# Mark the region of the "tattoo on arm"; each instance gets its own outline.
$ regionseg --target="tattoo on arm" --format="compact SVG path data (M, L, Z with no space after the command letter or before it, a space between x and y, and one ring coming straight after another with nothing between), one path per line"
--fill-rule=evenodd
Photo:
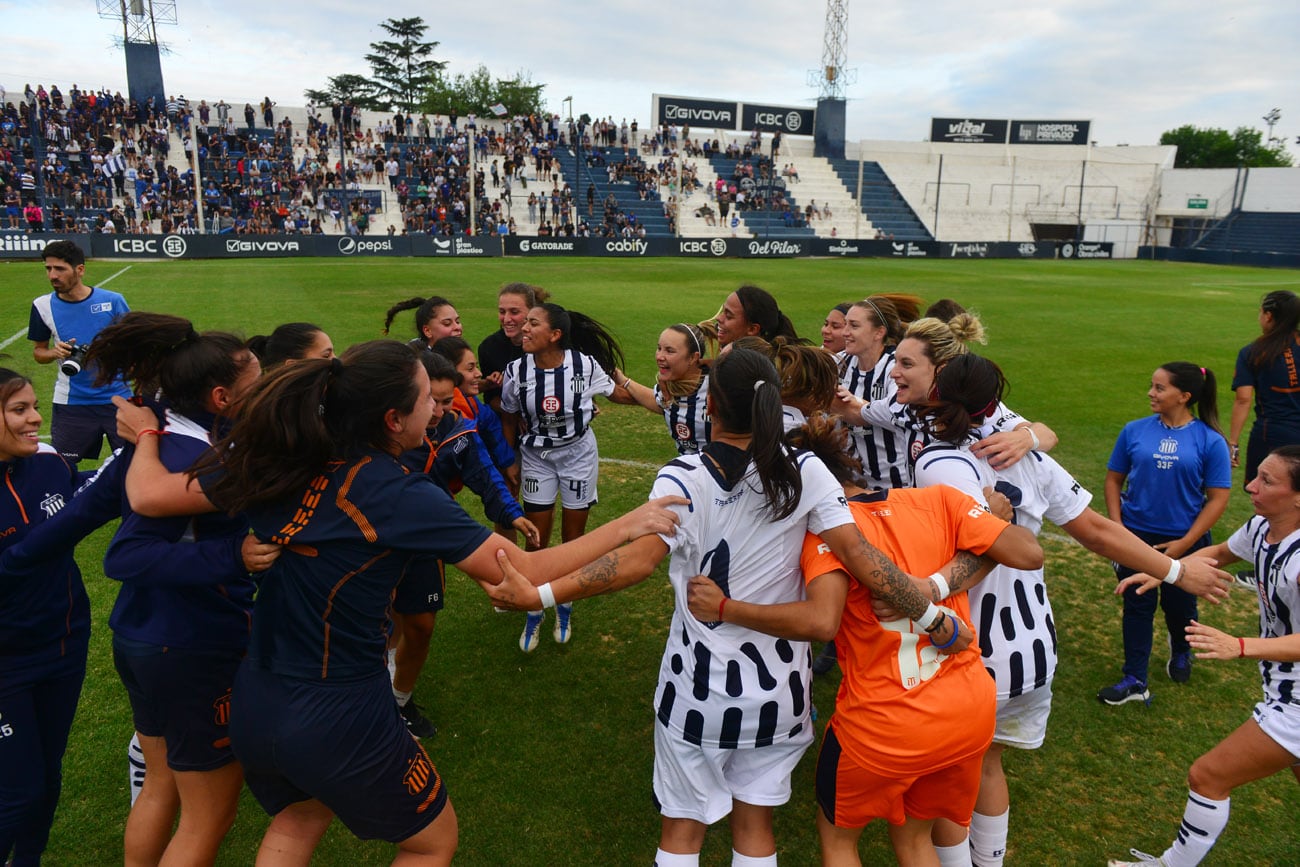
M868 574L872 591L909 619L917 619L923 616L929 603L926 597L915 588L908 576L904 573L880 551L862 538L859 547L859 552L872 567Z
M950 592L955 593L965 588L968 582L985 568L989 567L994 564L989 558L983 557L966 550L962 550L957 552L949 581Z
M618 575L619 555L618 550L607 554L581 568L576 574L578 586L583 589L593 588L600 592L610 589Z

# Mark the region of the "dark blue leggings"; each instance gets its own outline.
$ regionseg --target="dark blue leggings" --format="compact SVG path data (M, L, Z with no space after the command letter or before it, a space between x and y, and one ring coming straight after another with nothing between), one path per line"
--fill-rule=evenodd
M1189 648L1184 629L1198 616L1197 597L1177 587L1162 583L1159 587L1141 595L1137 594L1136 588L1129 588L1124 594L1122 629L1125 658L1122 672L1144 683L1148 683L1148 669L1153 643L1153 626L1157 604L1163 610L1166 624L1171 641L1171 653L1188 652ZM1179 538L1133 531L1150 546ZM1187 553L1206 547L1212 541L1209 532L1190 547ZM1120 580L1134 574L1133 570L1117 566L1116 573Z
M9 684L0 691L0 865L12 854L12 867L32 867L39 864L49 836L61 790L63 758L85 674L84 657L79 668L51 675L27 684Z

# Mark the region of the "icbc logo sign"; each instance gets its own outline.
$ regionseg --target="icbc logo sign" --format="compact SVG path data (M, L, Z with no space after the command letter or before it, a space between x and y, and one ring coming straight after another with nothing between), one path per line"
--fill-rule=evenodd
M674 428L675 435L678 440L687 440L691 438L691 432L689 426L684 423L678 422Z
M560 402L557 396L546 396L542 402L542 408L544 412L553 414L559 411L560 407Z

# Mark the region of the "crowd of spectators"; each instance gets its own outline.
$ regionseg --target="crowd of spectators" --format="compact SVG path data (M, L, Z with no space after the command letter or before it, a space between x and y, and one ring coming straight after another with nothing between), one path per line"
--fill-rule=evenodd
M305 128L276 113L271 97L239 107L222 100L192 104L182 96L142 103L108 91L83 91L74 85L67 93L39 86L6 103L0 91L0 189L3 193L4 230L191 233L200 229L193 166L197 162L205 230L243 234L288 233L367 233L396 206L388 233L453 235L470 231L471 214L478 234L516 234L521 227L542 236L644 237L646 216L661 215L675 234L681 204L702 189L709 201L693 210L711 225L727 225L728 213L767 208L784 213L790 226L825 215L811 204L801 211L786 202L785 182L798 180L792 164L782 169L780 184L773 183L772 159L763 153L761 135L742 142L692 138L688 127L665 124L645 133L636 122L609 118L579 125L550 114L491 119L398 113L365 127L361 112L346 102L323 111L309 102ZM702 185L695 160L721 153L738 160L733 177ZM557 150L573 154L578 176L562 180ZM526 195L527 213L515 214L515 203ZM478 164L489 166L470 171L471 145ZM581 184L586 200L583 208L574 187Z

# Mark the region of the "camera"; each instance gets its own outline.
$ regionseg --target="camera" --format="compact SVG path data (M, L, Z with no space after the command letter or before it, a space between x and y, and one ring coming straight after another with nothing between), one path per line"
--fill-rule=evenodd
M62 361L60 365L60 371L65 375L71 377L81 372L83 368L83 364L87 351L87 347L75 344L75 341L71 347L69 356Z

